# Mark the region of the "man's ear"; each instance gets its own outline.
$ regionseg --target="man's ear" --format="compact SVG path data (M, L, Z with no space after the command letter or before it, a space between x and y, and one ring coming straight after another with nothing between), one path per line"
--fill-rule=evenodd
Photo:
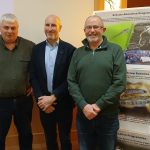
M59 29L59 33L61 31L62 27L62 25L60 25Z
M105 26L103 29L103 32L107 31L106 30Z

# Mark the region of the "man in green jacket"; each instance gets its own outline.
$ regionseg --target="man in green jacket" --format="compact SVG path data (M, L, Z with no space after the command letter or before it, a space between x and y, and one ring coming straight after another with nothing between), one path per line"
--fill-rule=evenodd
M86 19L84 29L86 39L83 40L83 46L79 48L74 52L69 69L68 76L69 91L75 101L78 108L77 117L77 125L78 135L80 150L115 150L116 141L117 137L117 131L119 128L118 114L119 110L119 97L125 88L126 78L126 66L123 53L121 49L117 44L112 43L111 44L103 34L106 29L102 20L99 16L91 16Z

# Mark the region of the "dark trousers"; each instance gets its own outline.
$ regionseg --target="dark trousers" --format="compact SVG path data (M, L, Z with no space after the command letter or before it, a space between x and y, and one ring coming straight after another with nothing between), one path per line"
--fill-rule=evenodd
M59 135L61 150L70 150L72 149L71 138L71 133L72 119L72 115L73 109L68 109L62 110L58 108L56 108L56 110L54 112L47 114L41 111L40 112L40 117L42 125L44 130L46 143L47 147L47 150L57 150L59 149L57 139L58 139L57 132Z
M79 112L78 111L76 120L78 136L79 142L80 150L115 150L117 137L117 131L119 128L119 126L118 115L110 116L99 116L96 118L92 120L87 120L83 114L84 113Z
M14 118L14 123L17 129L18 133L19 144L20 150L32 150L32 134L31 125L32 115L33 101L31 95L30 97L24 96L18 96L20 97L8 98L0 98L0 150L5 150L5 140L9 130L11 124L12 118L13 116Z

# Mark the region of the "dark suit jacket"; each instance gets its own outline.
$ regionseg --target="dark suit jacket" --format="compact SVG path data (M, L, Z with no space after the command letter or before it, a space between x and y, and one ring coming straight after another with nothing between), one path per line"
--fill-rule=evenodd
M56 58L55 66L54 66L53 85L53 93L57 98L57 103L64 104L69 106L72 102L72 100L70 96L68 91L67 76L68 70L72 55L75 49L75 47L68 43L61 40L59 42L58 50ZM47 78L45 66L45 53L46 41L44 41L34 46L32 54L31 63L31 81L34 94L34 95L36 99L41 96L48 95L50 95L47 88Z

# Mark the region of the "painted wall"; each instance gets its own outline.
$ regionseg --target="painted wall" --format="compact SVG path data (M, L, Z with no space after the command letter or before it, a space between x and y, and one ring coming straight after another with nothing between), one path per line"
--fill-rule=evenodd
M45 17L50 14L55 14L59 16L61 18L63 27L62 28L61 34L60 34L62 39L67 41L70 42L76 46L80 46L81 45L81 41L84 37L83 27L85 19L90 15L93 13L94 7L94 1L92 0L23 0L0 0L0 15L5 12L14 12L18 18L20 23L20 35L31 40L32 40L37 43L45 39L45 37L43 29ZM8 2L8 5L5 3Z

